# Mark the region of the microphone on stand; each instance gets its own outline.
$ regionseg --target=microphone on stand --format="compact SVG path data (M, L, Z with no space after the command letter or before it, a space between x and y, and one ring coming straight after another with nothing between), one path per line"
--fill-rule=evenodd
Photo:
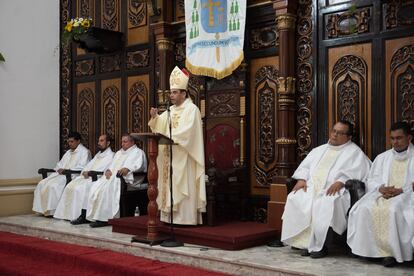
M169 144L169 172L170 204L170 239L162 242L160 245L164 247L177 247L185 245L180 241L176 240L174 231L173 220L173 207L174 203L173 198L173 185L172 178L173 174L172 159L172 144ZM172 140L172 124L171 119L170 100L168 100L167 103L168 120L169 134L169 139Z

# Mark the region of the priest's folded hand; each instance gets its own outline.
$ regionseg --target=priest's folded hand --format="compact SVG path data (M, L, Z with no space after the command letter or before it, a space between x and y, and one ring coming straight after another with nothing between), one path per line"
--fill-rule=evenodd
M334 183L328 188L326 195L331 196L332 194L332 196L336 194L337 192L339 195L339 191L345 186L343 182L338 181Z
M119 170L117 174L118 175L125 176L129 173L129 169L127 168L123 168Z
M86 180L89 176L89 175L88 171L84 171L82 174Z
M65 169L60 168L62 169L58 169L57 172L60 174L62 174L64 170Z
M108 169L105 173L106 178L108 179L112 176L112 172L109 170Z
M158 109L153 107L150 109L150 114L152 118L155 118L158 114Z
M295 194L298 190L303 189L305 193L307 191L307 187L306 182L305 180L299 179L296 184L292 190Z

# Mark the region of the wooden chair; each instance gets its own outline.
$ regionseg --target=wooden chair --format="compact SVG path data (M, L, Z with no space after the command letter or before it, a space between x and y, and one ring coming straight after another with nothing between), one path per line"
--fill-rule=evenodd
M64 170L61 174L66 176L66 185L70 182L72 181L72 174L80 174L81 172L82 171L68 170ZM38 171L38 173L42 175L42 179L45 179L48 175L48 173L52 173L56 172L54 169L42 168L41 167Z
M118 178L120 178L121 191L120 196L120 217L134 216L136 207L138 206L140 211L140 215L144 215L147 214L147 209L148 201L147 190L148 186L147 173L145 172L137 172L133 173L134 179L144 177L144 181L137 187L132 188L125 180L123 176L117 175ZM101 171L88 171L93 181L97 181L98 177L103 175L105 173Z
M131 187L125 180L123 176L117 175L118 178L120 178L121 191L120 196L120 216L123 217L134 216L135 210L138 206L141 215L147 215L148 198L147 193L148 185L147 172L137 172L133 173L134 179L144 177L144 181L137 187Z
M240 168L229 170L218 170L214 167L212 167L207 170L208 180L206 183L206 195L207 199L206 216L206 220L202 219L210 226L214 226L223 221L234 220L239 220L243 221L247 220L247 213L246 209L247 203L247 192L243 180L246 179L245 173L245 169Z

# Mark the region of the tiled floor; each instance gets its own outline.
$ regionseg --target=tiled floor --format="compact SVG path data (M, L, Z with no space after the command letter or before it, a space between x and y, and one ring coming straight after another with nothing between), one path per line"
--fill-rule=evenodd
M41 237L59 241L104 248L168 262L175 262L202 268L230 273L236 275L350 275L354 276L363 275L414 275L414 262L406 263L393 268L385 268L377 262L352 257L347 255L341 250L332 252L328 257L321 259L314 259L299 256L298 252L287 247L279 248L272 248L263 246L237 251L227 251L187 244L183 247L169 248L129 242L132 236L113 232L110 227L92 229L88 225L72 226L69 222L33 215L0 217L0 231L6 231L33 236Z

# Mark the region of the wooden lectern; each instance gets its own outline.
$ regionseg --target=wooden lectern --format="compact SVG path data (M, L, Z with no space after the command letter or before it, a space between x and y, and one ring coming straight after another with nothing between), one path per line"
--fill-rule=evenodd
M147 243L153 245L160 243L165 240L169 238L169 236L161 236L158 232L158 226L159 222L157 216L158 210L158 206L156 201L158 194L157 182L158 178L158 169L156 161L158 154L158 144L171 145L175 143L172 140L165 136L161 134L153 133L131 133L131 136L138 140L147 141L148 147L149 164L148 165L148 188L147 192L149 200L148 206L147 211L148 209L147 235L137 235L132 238L132 242L140 242Z

